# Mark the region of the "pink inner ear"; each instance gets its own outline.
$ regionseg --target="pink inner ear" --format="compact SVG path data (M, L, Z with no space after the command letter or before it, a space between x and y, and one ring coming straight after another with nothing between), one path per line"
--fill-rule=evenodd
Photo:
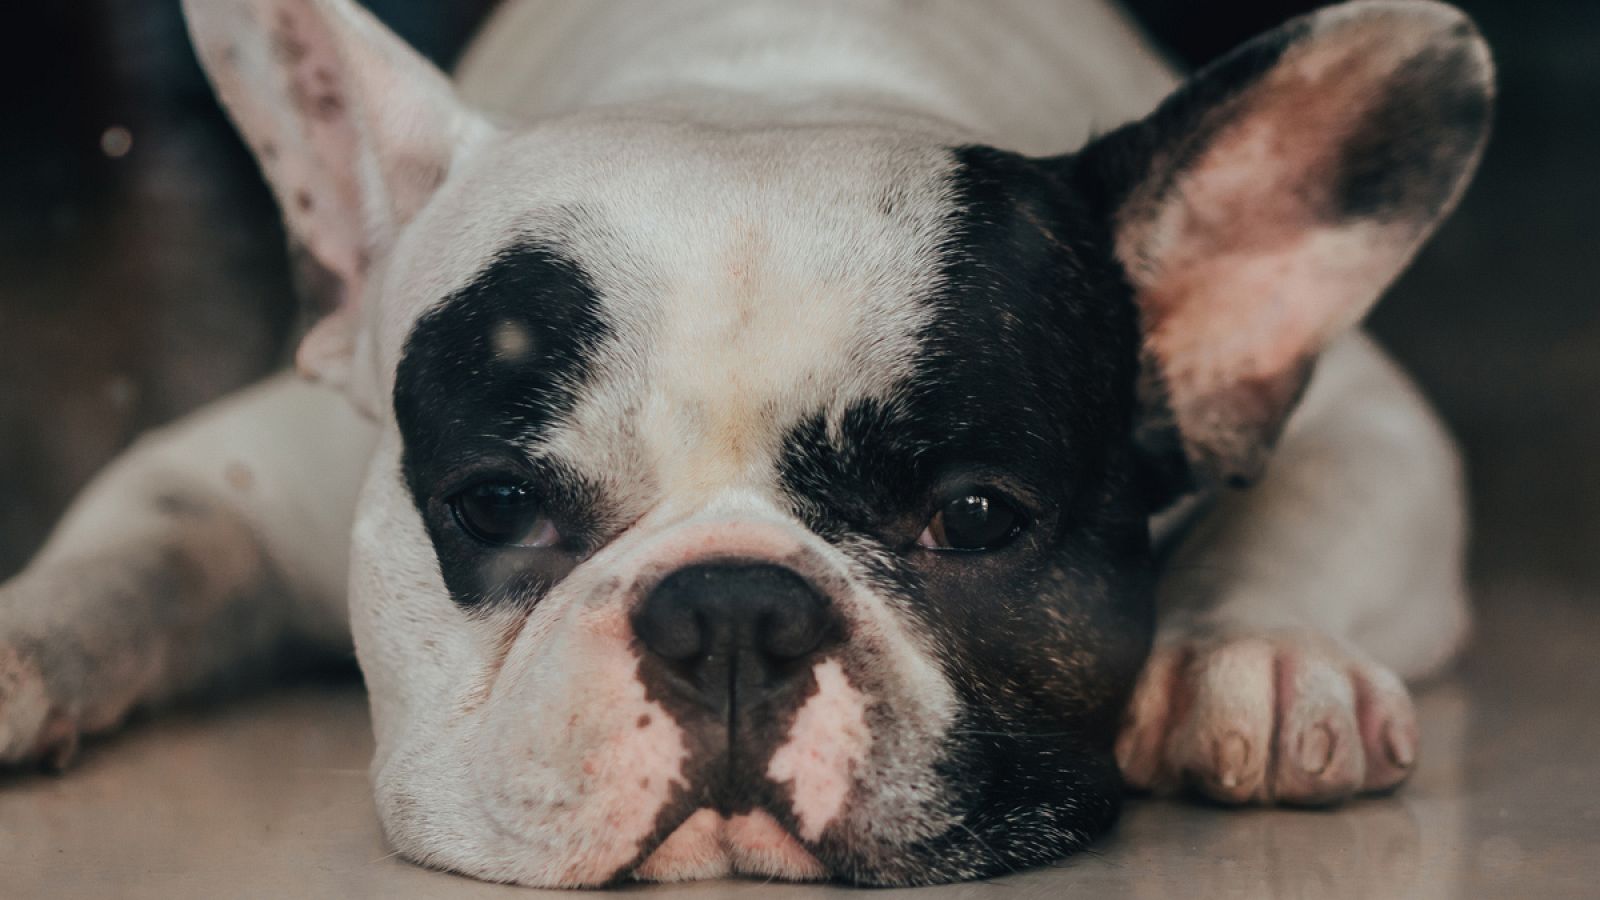
M368 264L438 189L467 120L445 78L351 0L185 0L185 11L202 58L229 111L254 150L275 193L292 238L316 263L308 268L326 275L323 317L306 337L296 358L302 371L324 380L347 385Z
M1119 248L1134 281L1146 320L1149 349L1160 362L1176 407L1187 397L1213 396L1233 385L1294 376L1333 336L1357 322L1414 251L1420 224L1343 218L1337 208L1343 148L1359 134L1399 68L1433 37L1433 29L1419 29L1412 37L1393 33L1393 21L1354 19L1323 26L1288 52L1263 80L1217 112L1229 119L1161 197L1136 197L1122 223Z

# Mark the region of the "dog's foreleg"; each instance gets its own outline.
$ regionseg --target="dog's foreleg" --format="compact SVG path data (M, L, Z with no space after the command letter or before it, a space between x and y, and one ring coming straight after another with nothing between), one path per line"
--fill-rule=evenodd
M343 604L347 532L370 432L339 395L283 375L142 439L83 492L37 558L0 590L0 762L44 758L65 761L81 735L111 729L135 708L267 672L289 647L312 653L349 646Z
M1182 537L1163 570L1156 646L1135 694L1117 750L1125 776L1135 787L1160 788L1188 784L1226 802L1331 802L1360 791L1388 789L1408 776L1418 751L1415 718L1402 678L1419 678L1444 664L1463 641L1468 622L1462 579L1465 513L1459 461L1449 437L1410 382L1365 336L1356 335L1330 348L1262 480L1250 490L1223 495Z

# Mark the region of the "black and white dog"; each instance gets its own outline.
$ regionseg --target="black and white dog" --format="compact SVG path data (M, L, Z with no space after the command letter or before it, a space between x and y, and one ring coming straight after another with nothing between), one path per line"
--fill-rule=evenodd
M751 875L905 885L979 877L1062 857L1110 826L1124 788L1194 787L1224 802L1319 804L1398 785L1415 763L1418 735L1403 680L1442 665L1464 637L1461 480L1451 442L1409 382L1354 326L1456 201L1480 154L1491 110L1491 62L1473 26L1450 7L1414 0L1337 5L1256 39L1181 85L1114 9L1090 0L525 0L501 9L451 84L349 0L186 0L203 62L274 187L321 315L297 354L312 382L280 377L148 437L86 491L34 564L0 591L0 758L54 757L144 706L298 652L355 646L372 696L377 807L390 840L408 858L483 878L547 886Z

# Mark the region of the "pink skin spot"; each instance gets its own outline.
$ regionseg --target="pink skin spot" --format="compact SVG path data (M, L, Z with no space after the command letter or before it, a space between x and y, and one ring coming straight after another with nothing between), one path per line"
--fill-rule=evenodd
M865 759L872 740L865 721L866 697L851 686L838 660L826 660L813 669L818 690L799 711L789 733L789 739L773 756L766 773L775 782L788 785L794 798L793 811L800 823L800 837L815 842L842 811L851 787L853 768Z

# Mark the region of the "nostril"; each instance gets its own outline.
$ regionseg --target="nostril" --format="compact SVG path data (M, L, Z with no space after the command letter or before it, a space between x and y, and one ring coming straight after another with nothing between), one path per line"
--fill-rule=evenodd
M802 601L798 604L784 606L763 612L757 621L758 648L764 655L776 661L790 661L806 657L818 649L826 634L827 611L826 604L821 602Z
M671 597L653 595L642 607L633 622L635 634L651 652L669 661L682 662L696 659L705 652L704 615L698 610L673 601Z

